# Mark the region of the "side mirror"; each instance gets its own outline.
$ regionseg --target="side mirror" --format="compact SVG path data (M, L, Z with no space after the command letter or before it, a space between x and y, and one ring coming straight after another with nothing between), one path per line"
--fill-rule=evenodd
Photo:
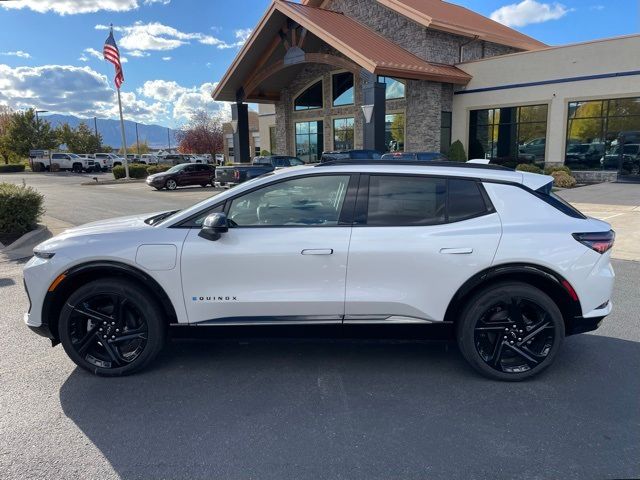
M199 236L208 240L215 241L220 239L222 233L226 233L228 230L228 221L226 215L223 213L212 213L205 218Z

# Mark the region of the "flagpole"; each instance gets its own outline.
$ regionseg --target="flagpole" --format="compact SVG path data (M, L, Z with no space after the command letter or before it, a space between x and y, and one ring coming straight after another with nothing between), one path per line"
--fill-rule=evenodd
M119 109L121 127L122 143L124 155L125 179L129 179L129 173L127 153L125 130L121 100L120 90L121 89L117 88L117 93Z

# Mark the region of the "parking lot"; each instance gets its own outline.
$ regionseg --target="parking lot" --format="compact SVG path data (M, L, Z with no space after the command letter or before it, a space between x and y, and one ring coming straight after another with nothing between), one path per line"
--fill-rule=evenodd
M74 366L62 349L31 333L21 321L28 304L21 278L22 261L0 263L0 477L4 479L47 478L187 478L362 479L417 478L573 478L577 479L636 478L640 475L640 328L639 287L640 261L614 260L617 279L613 313L597 332L568 338L555 364L541 376L520 384L497 383L478 376L463 361L454 343L424 339L414 341L351 339L327 340L320 338L255 340L247 339L185 340L172 341L151 368L133 377L111 379L97 378ZM22 182L22 178L46 195L47 217L63 227L114 216L185 207L217 192L212 188L193 187L171 192L153 190L144 184L81 186L95 175L0 175L0 181Z

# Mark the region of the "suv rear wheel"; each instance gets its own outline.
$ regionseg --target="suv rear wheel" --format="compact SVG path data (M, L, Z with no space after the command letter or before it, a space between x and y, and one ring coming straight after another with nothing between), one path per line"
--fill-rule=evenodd
M69 297L60 315L59 332L61 342L69 357L79 366L96 374L106 376L117 376L130 374L141 369L152 361L162 348L165 338L165 328L164 315L157 303L142 289L130 281L114 278L94 281L82 286Z
M543 292L533 286L518 282L504 282L480 291L470 299L463 311L457 329L457 339L459 347L464 357L477 371L490 378L509 381L518 381L536 375L553 363L564 338L564 324L561 312L553 300Z

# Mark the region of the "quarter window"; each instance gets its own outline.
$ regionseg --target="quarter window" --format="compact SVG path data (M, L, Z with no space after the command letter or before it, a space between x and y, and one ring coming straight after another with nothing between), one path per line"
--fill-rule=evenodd
M444 223L446 219L446 179L410 176L376 176L370 176L368 206L367 225L376 226L417 226Z
M315 109L319 109L323 107L323 102L322 81L318 81L298 96L294 102L294 107L296 111L299 111Z
M405 84L400 81L390 77L378 76L378 82L385 84L385 96L386 100L389 100L405 98Z
M477 216L487 212L487 207L478 185L475 181L471 180L457 179L450 179L448 182L448 222L454 222L459 221Z
M267 227L282 226L334 226L338 225L340 214L345 197L350 177L346 175L332 175L330 176L316 176L292 179L266 186L236 198L231 202L228 217L239 226L263 226Z
M352 105L354 102L354 79L353 74L349 72L339 73L333 75L332 80L332 96L333 106L337 106Z

